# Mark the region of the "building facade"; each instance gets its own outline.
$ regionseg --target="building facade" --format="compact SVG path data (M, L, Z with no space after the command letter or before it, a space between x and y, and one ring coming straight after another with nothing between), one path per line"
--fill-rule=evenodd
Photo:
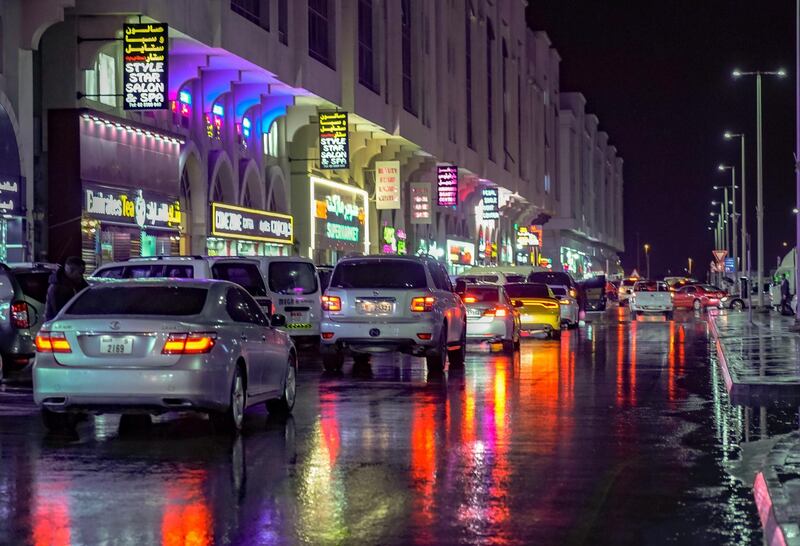
M593 118L571 108L572 94L559 94L559 56L545 33L528 30L522 0L173 0L167 2L152 0L0 0L0 136L0 260L62 259L81 252L92 267L106 261L158 254L303 255L327 265L350 253L431 254L443 260L454 275L473 265L545 263L586 275L622 249L622 163ZM132 73L136 59L165 76ZM162 91L164 99L134 110L142 99ZM575 267L575 254L593 258L592 267Z

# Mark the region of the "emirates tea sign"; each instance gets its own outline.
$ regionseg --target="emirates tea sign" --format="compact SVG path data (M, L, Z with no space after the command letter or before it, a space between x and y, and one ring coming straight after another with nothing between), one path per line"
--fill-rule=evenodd
M123 34L124 110L159 110L168 108L167 92L168 74L168 25L161 23L124 24Z
M329 112L319 112L319 137L320 165L321 169L349 169L348 117L348 112L331 111Z
M458 167L454 165L437 165L437 205L447 207L453 207L457 206L458 192Z

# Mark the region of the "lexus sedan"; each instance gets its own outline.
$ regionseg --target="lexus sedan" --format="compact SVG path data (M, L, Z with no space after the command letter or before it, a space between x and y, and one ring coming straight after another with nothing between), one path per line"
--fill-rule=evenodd
M297 358L295 348L288 334L277 329L286 321L280 314L268 318L250 294L234 283L214 280L144 279L92 285L74 297L54 319L43 326L35 340L37 353L33 373L34 399L41 409L45 426L50 429L72 429L85 413L156 414L172 411L197 411L209 414L217 430L235 432L241 429L246 408L263 402L271 413L289 413L295 404Z

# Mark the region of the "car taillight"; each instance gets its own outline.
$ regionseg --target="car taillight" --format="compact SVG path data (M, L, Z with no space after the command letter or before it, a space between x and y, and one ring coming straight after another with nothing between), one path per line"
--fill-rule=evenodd
M71 353L71 347L63 332L47 332L45 331L38 334L35 339L35 344L37 352L44 353Z
M576 298L577 296L577 291L574 289L570 289L569 293L571 297Z
M340 297L336 296L332 296L322 295L322 309L326 311L341 311L341 301Z
M476 303L477 301L477 299L473 296L464 296L463 298L463 302L466 303Z
M484 312L484 316L503 317L508 316L508 310L503 307L497 307L489 309Z
M435 297L431 296L427 296L423 297L416 297L412 298L410 307L411 311L416 312L431 312L435 303Z
M555 308L559 308L559 303L553 302L543 302L542 305L546 308L552 309Z
M216 333L181 333L179 334L170 334L166 341L162 350L162 354L168 355L183 354L204 354L209 352L215 345Z
M570 303L568 299L564 298L566 299L559 299L559 303L562 305L568 305Z
M27 303L18 301L11 304L11 314L10 312L11 323L13 327L21 329L26 329L30 327L28 304Z

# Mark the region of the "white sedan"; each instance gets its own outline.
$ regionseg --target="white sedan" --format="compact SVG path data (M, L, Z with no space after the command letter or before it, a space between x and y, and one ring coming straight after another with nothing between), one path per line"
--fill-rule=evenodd
M560 307L561 321L561 325L571 329L578 327L580 318L579 317L579 305L577 300L569 294L566 287L557 287L551 286L550 288L555 296L559 301Z
M504 352L511 353L520 348L520 316L514 304L501 286L490 284L474 284L467 286L462 298L467 311L467 342L474 342L502 343Z

